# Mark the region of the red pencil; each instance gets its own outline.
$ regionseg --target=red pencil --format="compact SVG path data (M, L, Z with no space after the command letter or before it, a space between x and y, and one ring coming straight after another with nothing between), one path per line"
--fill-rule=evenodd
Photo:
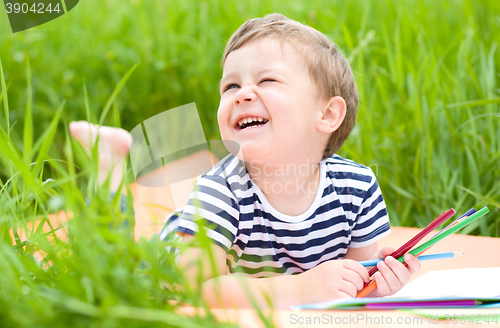
M402 256L406 253L427 235L441 224L447 220L456 213L453 209L451 209L445 212L444 212L433 221L425 228L406 243L390 255L396 259ZM370 278L374 273L378 271L376 266L369 271ZM364 288L365 287L369 284L365 284Z

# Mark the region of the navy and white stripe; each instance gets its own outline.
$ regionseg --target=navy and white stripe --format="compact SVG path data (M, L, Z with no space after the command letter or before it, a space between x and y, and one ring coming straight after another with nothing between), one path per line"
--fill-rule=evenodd
M317 195L310 208L304 213L298 216L284 215L273 208L257 185L253 183L241 161L232 155L229 155L198 179L187 205L175 214L169 216L160 237L164 239L175 231L194 235L199 232L199 227L204 226L206 235L214 242L224 248L227 253L227 262L230 272L242 272L254 277L263 277L277 274L293 274L303 272L314 267L327 260L343 258L349 247L357 248L371 244L391 232L385 204L376 179L371 169L334 154L320 162L320 182Z

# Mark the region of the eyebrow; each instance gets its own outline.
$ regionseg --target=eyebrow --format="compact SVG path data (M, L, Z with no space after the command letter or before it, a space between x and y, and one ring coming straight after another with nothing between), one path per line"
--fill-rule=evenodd
M257 75L260 75L264 73L275 72L279 73L279 74L284 76L285 75L282 70L275 68L269 68L267 69L263 69L258 72ZM219 84L219 88L221 88L224 81L231 78L235 75L237 75L233 72L232 72L221 78L221 80Z

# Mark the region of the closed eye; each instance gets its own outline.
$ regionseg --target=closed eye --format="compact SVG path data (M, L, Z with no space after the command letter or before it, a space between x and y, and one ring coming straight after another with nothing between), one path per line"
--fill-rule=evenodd
M266 82L275 82L275 80L270 78L266 78L260 81L262 82L259 83Z

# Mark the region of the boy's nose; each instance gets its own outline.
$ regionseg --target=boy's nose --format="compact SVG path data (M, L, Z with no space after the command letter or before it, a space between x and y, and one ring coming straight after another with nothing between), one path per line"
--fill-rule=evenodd
M238 91L234 100L235 104L241 104L247 102L251 102L255 100L257 96L250 86L245 86L238 90Z

